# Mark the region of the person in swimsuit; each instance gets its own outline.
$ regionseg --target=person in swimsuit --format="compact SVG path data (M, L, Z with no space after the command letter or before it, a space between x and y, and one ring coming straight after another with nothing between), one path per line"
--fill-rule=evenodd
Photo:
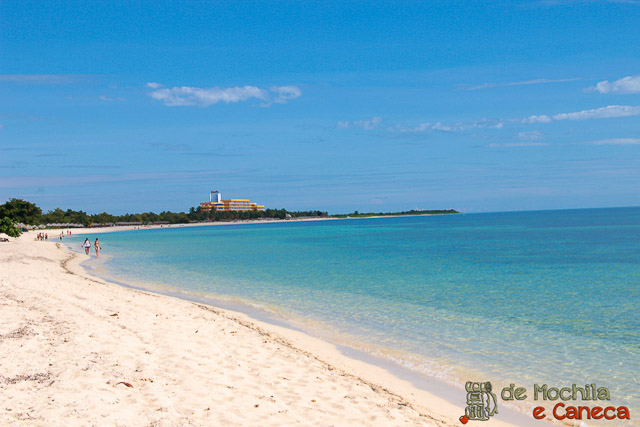
M86 255L89 255L89 251L90 251L91 244L88 238L86 238L82 246L84 246L83 247L85 251Z
M94 243L94 247L96 255L96 257L99 257L99 251L101 248L100 244L98 240L98 238L96 238Z

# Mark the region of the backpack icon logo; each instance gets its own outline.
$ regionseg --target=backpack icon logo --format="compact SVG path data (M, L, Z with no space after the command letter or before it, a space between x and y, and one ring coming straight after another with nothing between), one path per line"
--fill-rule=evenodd
M465 425L469 420L486 421L492 416L498 413L497 406L497 400L496 396L492 391L492 387L490 382L466 382L465 387L467 392L465 414L464 416L460 417L460 422Z

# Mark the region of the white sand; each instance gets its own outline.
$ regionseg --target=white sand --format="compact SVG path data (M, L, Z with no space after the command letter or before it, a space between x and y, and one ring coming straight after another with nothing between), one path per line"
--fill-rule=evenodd
M229 425L439 425L461 425L458 418L465 410L394 377L383 369L342 356L333 346L298 332L255 321L242 314L214 308L178 299L125 288L88 276L78 264L81 259L56 243L55 232L50 233L50 242L33 241L36 232L30 232L8 243L0 243L0 425L124 425L128 426ZM505 424L492 419L491 426Z

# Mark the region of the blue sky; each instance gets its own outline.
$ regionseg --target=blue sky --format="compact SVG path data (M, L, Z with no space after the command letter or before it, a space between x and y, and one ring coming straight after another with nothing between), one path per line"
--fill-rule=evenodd
M543 1L317 2L303 1L253 2L159 1L139 2L1 1L0 10L0 202L11 197L27 198L47 210L58 207L96 212L183 211L207 199L209 190L222 190L223 197L248 198L271 207L337 212L448 208L471 212L640 205L640 1Z

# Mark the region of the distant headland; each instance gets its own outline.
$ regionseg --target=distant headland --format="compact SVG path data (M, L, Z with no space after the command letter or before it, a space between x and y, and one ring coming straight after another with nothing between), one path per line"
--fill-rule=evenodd
M461 213L453 209L449 209L445 210L415 210L395 212L390 212L386 213L382 212L374 213L360 213L359 211L355 211L349 214L337 214L331 215L331 217L338 218L360 218L377 217L400 216L417 216L428 215L451 214L457 214Z

